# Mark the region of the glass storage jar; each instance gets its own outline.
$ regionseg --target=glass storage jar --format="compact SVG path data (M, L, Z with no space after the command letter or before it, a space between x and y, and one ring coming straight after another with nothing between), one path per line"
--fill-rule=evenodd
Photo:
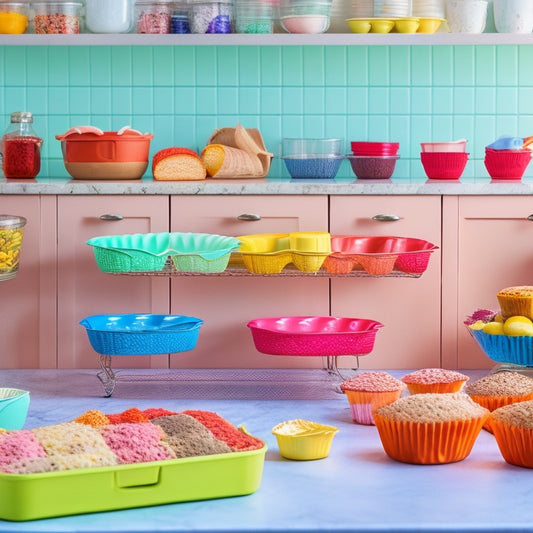
M133 22L133 6L131 0L89 0L86 4L85 14L87 29L93 33L126 33L131 30Z
M171 18L173 2L166 0L146 1L148 0L138 0L135 4L135 12L134 16L136 23L136 32L139 34L166 34L170 33L171 25Z
M0 34L24 34L28 26L29 2L0 2Z
M188 16L189 14L189 9L188 0L182 0L182 1L174 3L172 7L171 22L171 26L170 33L175 34L186 34L190 33L190 25Z
M273 11L273 5L272 0L235 0L235 33L251 33L255 34L272 33L274 20Z
M80 2L63 2L59 1L51 2L46 2L35 2L31 4L31 10L33 14L32 24L34 33L39 34L77 34L81 33L82 21L82 12L83 4Z
M200 34L228 34L233 32L233 4L232 0L221 0L217 1L199 0L191 0L189 14L189 18L191 33Z
M6 178L35 178L39 172L41 163L40 152L43 141L35 132L32 127L33 119L32 113L28 112L15 112L11 114L11 120L10 124L0 140L0 151L2 162L2 167L3 173Z

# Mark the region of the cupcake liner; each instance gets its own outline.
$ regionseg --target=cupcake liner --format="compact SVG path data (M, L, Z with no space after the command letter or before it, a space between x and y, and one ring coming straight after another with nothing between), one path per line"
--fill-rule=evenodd
M491 411L491 412L506 405L523 401L533 400L533 393L521 396L488 396L469 394L472 400ZM490 416L484 424L483 428L493 434L492 419Z
M374 425L374 421L373 412L380 407L390 404L400 398L402 390L382 392L374 392L358 391L344 390L351 407L353 422L364 425Z
M375 413L374 418L383 447L388 456L397 461L414 464L442 464L455 462L463 460L469 455L486 419L489 415L466 420L425 423L392 420Z
M504 423L490 416L490 424L493 430L494 435L503 458L506 462L514 465L529 468L533 468L533 429L522 428Z
M463 388L467 380L461 380L456 382L446 383L434 383L430 384L414 383L408 383L407 387L410 394L433 393L451 393L460 392Z

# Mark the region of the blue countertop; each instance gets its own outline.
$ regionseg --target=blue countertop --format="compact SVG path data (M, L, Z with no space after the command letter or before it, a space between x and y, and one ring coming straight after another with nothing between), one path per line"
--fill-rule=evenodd
M245 424L249 432L265 440L268 446L262 482L258 491L250 495L224 499L184 503L23 522L0 521L0 532L217 532L367 532L533 532L533 471L505 463L491 434L482 430L469 457L459 463L430 466L402 464L389 459L384 453L376 427L353 424L347 398L334 390L340 379L320 370L177 370L173 371L131 370L121 372L112 398L103 398L101 387L93 370L0 370L3 385L31 390L31 403L26 428L55 424L73 419L88 409L99 409L107 413L119 412L134 406L140 408L161 407L173 410L202 409L214 411L236 425ZM302 418L339 427L329 457L323 460L298 462L282 459L271 429L280 421ZM465 371L474 380L488 371ZM407 371L390 371L398 378Z
M487 177L470 178L466 177L459 180L431 180L424 178L359 179L346 178L326 180L318 179L255 178L251 179L208 179L197 181L156 181L151 178L145 178L137 180L78 180L62 178L12 179L0 178L0 194L57 195L247 195L405 195L533 195L533 177L528 176L520 180L492 180Z

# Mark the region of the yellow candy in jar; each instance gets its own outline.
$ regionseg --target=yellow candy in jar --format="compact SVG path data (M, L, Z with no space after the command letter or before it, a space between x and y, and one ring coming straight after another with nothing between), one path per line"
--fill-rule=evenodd
M23 34L26 30L28 26L28 17L23 14L14 12L0 12L0 34Z

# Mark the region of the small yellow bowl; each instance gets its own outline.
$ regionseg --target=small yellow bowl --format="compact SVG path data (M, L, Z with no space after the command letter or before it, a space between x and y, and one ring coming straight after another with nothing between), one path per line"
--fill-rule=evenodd
M420 18L419 20L418 33L423 33L430 34L435 33L439 29L441 25L446 19L434 18Z
M371 33L377 33L384 34L388 33L392 30L395 25L395 21L388 19L372 19L371 22Z
M419 18L400 18L395 21L395 30L400 33L416 33L419 27Z
M324 425L300 419L294 419L294 420L283 422L274 427L272 432L276 437L280 453L285 458L293 460L316 460L326 458L329 454L333 438L338 431L337 427Z
M362 33L360 34L368 33L371 29L371 24L369 20L365 19L359 19L356 18L352 19L347 19L346 21L353 33Z

